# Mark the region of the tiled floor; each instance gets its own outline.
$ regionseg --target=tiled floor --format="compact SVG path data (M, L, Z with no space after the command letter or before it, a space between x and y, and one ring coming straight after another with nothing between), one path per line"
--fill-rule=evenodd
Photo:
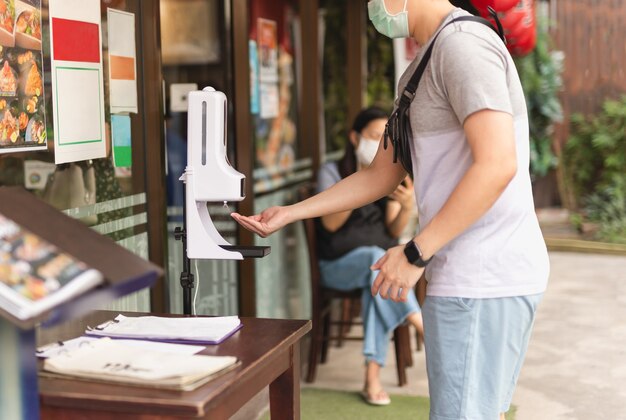
M534 331L513 403L518 407L517 420L581 420L626 419L626 257L569 253L551 253L551 277L548 289L538 312ZM361 341L345 343L343 349L331 348L328 363L320 366L317 380L312 386L356 391L361 388L363 379L363 362L360 352ZM390 348L388 366L384 368L382 378L387 391L392 394L428 395L424 351L414 353L414 366L408 370L409 385L398 388L392 347Z

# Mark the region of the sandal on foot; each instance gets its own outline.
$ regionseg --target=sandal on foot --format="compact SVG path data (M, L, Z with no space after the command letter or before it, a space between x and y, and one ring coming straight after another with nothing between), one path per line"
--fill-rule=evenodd
M391 401L389 397L384 390L381 389L375 393L371 393L365 390L360 393L365 402L371 405L382 406L389 405Z

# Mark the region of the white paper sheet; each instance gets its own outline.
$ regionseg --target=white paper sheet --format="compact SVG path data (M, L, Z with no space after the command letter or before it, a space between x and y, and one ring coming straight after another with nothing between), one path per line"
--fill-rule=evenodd
M84 346L63 354L46 359L44 363L44 369L52 372L89 378L133 383L143 383L153 385L183 385L213 374L236 363L237 359L231 356L181 355L148 350L124 345L110 339L94 340Z
M237 316L215 317L201 317L189 318L185 317L177 318L148 316L140 317L128 317L119 314L114 321L110 321L95 328L91 328L86 331L87 334L120 338L158 339L166 341L171 340L175 341L180 340L207 342L218 342L230 334L240 326L240 321Z
M49 0L52 86L54 117L55 164L106 157L102 55L102 42L100 32L100 0ZM95 53L97 48L99 55L97 60L84 58L90 52ZM84 39L85 27L90 34L98 36Z
M136 347L152 351L183 355L190 355L198 353L207 347L202 346L181 344L166 343L141 340L122 340L116 340L117 343L133 347ZM86 347L89 343L102 339L94 337L78 337L73 339L47 345L38 349L36 355L41 358L48 358L58 356L82 347Z
M109 69L110 109L111 113L137 113L136 51L135 42L135 14L108 8L107 13L108 25Z
M274 118L279 115L279 89L277 83L260 83L259 87L260 97L260 117L265 119Z
M46 162L35 160L24 160L24 185L26 189L44 190L49 176L53 174L56 168L56 165Z

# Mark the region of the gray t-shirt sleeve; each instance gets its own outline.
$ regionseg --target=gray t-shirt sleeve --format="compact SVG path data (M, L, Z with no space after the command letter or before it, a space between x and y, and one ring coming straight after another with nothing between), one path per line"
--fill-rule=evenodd
M322 165L318 173L317 180L317 193L321 192L329 188L341 180L341 179L336 162L329 162L323 165Z
M507 69L508 65L505 48L495 34L485 33L491 29L485 28L480 34L468 31L456 31L439 40L432 57L437 63L435 78L442 89L459 121L462 125L467 117L476 112L486 109L505 112L513 115L513 111L507 81Z

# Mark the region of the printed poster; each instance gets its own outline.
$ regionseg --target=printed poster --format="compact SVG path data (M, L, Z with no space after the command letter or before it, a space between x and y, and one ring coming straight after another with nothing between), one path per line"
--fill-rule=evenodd
M278 55L277 26L275 21L262 18L257 18L258 72L260 108L260 117L264 119L275 118L278 114L279 97L278 80Z
M278 56L277 27L276 22L269 19L257 18L257 37L259 64L259 78L260 82L278 82Z
M41 0L0 0L0 153L18 152L47 149L43 82Z
M107 13L108 25L109 71L110 113L138 113L137 103L136 58L135 35L135 14L108 8Z
M260 117L264 119L274 118L278 116L279 112L279 91L277 83L261 83L259 87L260 96L261 100L260 107Z
M260 105L259 104L259 74L258 63L257 44L255 40L249 40L249 55L250 77L250 110L251 114L258 114Z
M129 115L111 115L111 131L113 148L112 146L114 167L131 167L132 165L131 130L131 120Z
M100 0L49 0L50 35L51 49L51 67L54 119L55 164L106 157L103 76L100 18Z

